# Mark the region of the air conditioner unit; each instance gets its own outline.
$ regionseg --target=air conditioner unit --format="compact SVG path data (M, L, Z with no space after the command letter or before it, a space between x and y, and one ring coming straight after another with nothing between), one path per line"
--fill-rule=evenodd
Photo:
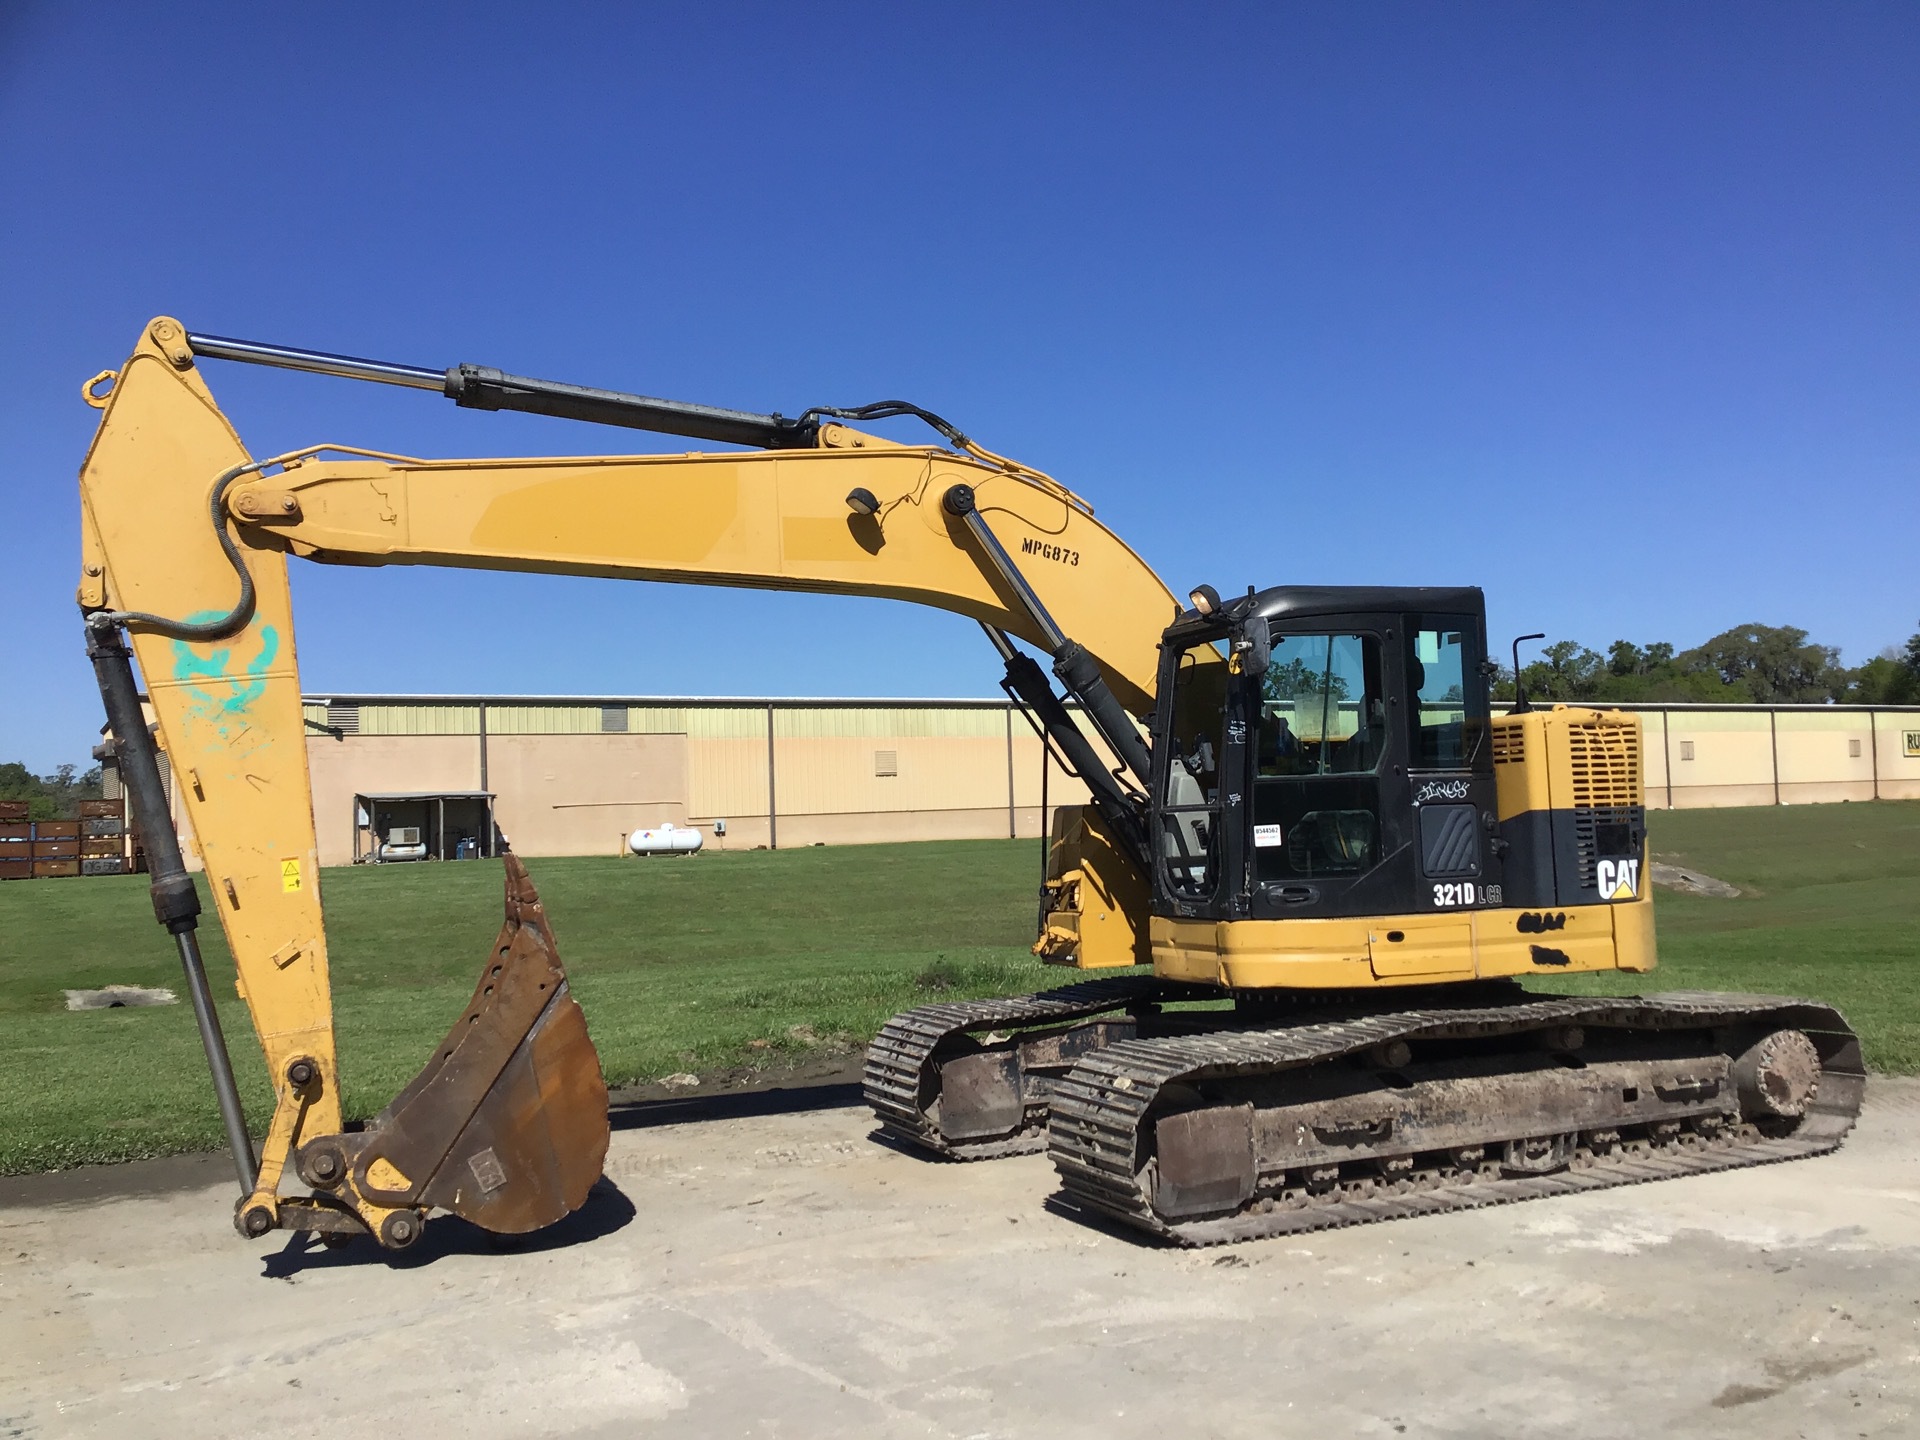
M422 843L422 829L417 827L398 827L388 830L386 838L389 845L417 845Z

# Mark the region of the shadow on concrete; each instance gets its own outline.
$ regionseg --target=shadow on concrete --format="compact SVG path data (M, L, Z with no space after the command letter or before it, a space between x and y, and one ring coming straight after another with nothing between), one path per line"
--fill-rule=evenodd
M853 1081L834 1080L821 1083L628 1100L616 1098L609 1106L610 1125L616 1131L717 1120L806 1113L821 1110L859 1107L865 1103L861 1085Z
M409 1249L396 1252L383 1250L370 1236L356 1236L331 1246L315 1235L293 1233L282 1248L263 1257L263 1278L286 1279L307 1271L383 1265L393 1269L416 1269L455 1255L535 1254L596 1241L623 1228L636 1217L637 1209L615 1182L603 1177L594 1184L580 1209L549 1227L521 1236L498 1235L453 1215L437 1214L429 1220L420 1239Z
M959 1163L954 1157L913 1143L887 1130L882 1126L876 1125L865 1137L868 1141L878 1147L921 1162L933 1165L945 1165Z
M1134 1228L1099 1212L1083 1206L1070 1199L1064 1189L1047 1196L1042 1206L1048 1213L1071 1221L1086 1228L1144 1249L1181 1249L1176 1241Z

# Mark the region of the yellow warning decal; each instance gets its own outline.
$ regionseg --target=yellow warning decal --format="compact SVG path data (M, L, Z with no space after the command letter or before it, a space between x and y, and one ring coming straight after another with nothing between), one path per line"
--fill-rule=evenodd
M302 890L301 862L296 857L281 860L281 875L283 892L294 893Z

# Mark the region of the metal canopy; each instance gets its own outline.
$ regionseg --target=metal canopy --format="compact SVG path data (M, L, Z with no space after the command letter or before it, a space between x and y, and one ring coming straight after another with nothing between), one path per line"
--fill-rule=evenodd
M496 798L496 792L477 791L431 790L412 792L365 792L356 794L354 799L377 802L411 802L435 800L490 800Z
M381 842L377 824L376 807L406 804L431 805L433 809L428 829L432 835L432 859L447 860L446 806L448 802L477 804L482 810L484 833L478 837L480 856L493 859L504 849L494 813L495 792L483 790L430 790L432 791L357 793L353 796L353 863L357 865L368 859L379 859ZM371 838L371 848L362 851L363 834Z

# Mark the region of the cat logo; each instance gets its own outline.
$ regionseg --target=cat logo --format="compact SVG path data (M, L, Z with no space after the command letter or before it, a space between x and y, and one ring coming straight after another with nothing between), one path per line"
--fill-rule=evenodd
M1597 862L1597 884L1602 900L1631 900L1637 897L1638 872L1640 863L1639 859L1603 860Z

